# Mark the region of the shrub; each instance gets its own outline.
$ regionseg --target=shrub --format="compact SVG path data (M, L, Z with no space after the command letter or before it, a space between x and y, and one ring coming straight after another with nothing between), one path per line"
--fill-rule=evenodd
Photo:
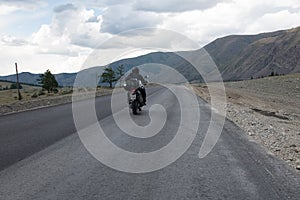
M72 88L71 90L66 90L61 92L61 96L62 95L72 94L73 92Z
M38 96L39 95L35 92L31 97L32 98L37 98Z
M59 92L60 91L56 88L55 88L52 90L55 94Z
M42 90L40 90L38 94L38 96L46 95L44 94L46 93Z
M10 89L17 89L17 84L16 83L12 83L10 86ZM19 89L22 89L22 85L20 83L19 85Z

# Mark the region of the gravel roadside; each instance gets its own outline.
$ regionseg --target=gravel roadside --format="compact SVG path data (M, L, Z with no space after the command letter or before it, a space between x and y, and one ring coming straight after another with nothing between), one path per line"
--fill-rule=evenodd
M224 83L226 91L227 101L227 117L246 132L251 137L275 155L288 163L293 168L300 172L300 87L300 74L295 74L293 75L274 77L245 81ZM194 89L197 93L197 94L208 102L210 101L209 93L206 85L202 84L194 85ZM212 83L213 86L220 83Z

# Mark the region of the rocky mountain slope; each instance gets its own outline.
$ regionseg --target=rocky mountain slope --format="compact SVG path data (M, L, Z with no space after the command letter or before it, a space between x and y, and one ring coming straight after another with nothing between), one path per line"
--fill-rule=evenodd
M241 80L270 75L272 72L280 74L300 73L300 27L293 29L269 33L265 33L257 35L241 36L230 36L216 40L205 47L216 63L222 73L223 78L226 80Z

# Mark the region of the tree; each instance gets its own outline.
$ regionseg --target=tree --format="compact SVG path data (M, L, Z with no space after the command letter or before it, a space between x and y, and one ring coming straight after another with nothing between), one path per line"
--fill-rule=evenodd
M111 67L109 67L105 68L105 69L101 76L102 80L101 82L104 83L109 83L110 88L112 88L112 86L113 82L117 81L115 73Z
M56 91L57 86L58 88L58 83L55 78L53 74L51 73L49 69L44 73L45 74L40 75L40 78L39 83L43 85L42 86L46 91L47 89L48 93Z
M17 88L17 83L13 83L10 85L10 89L17 89L18 87ZM20 83L19 85L19 89L22 89L22 85Z
M119 66L116 70L116 74L118 75L118 79L120 79L125 73L124 72L124 68L123 64Z

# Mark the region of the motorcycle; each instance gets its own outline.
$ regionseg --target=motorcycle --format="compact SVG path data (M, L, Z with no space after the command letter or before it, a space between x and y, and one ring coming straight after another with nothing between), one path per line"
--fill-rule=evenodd
M140 91L139 88L144 88L144 86L141 81L135 78L127 80L126 81L124 84L124 88L127 92L128 101L129 105L129 108L132 109L132 113L137 116L138 110L141 111L141 109L144 105L144 100Z

